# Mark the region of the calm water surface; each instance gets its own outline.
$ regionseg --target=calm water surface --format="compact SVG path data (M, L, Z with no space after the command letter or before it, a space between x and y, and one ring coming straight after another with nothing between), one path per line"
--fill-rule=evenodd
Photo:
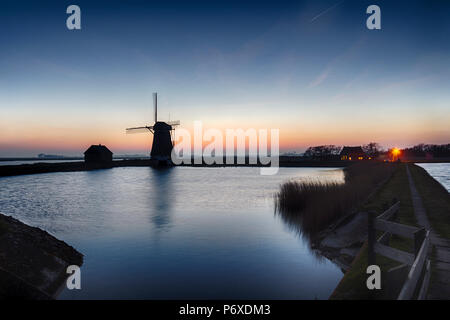
M229 298L278 299L327 299L342 276L340 269L326 259L318 259L310 251L307 244L274 214L273 194L278 191L279 184L290 179L326 179L342 181L342 170L325 168L282 168L276 176L259 176L259 168L200 168L179 167L163 171L146 168L119 168L86 172L54 173L0 178L0 212L13 216L28 224L42 228L73 246L86 256L82 270L82 290L63 290L60 299L200 299Z
M446 188L449 193L450 191L450 163L417 163L417 166L418 165L425 169L429 174Z

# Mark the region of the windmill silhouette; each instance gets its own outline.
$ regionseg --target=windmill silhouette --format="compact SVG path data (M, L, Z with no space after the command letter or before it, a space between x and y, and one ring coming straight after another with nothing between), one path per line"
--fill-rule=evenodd
M148 126L129 128L125 129L127 134L135 133L150 132L153 134L153 142L151 152L150 154L151 158L158 161L158 164L167 164L171 157L171 152L173 148L172 132L175 130L175 126L179 125L181 121L169 121L165 122L161 121L158 121L157 112L157 93L153 93L154 111L154 123L152 126Z

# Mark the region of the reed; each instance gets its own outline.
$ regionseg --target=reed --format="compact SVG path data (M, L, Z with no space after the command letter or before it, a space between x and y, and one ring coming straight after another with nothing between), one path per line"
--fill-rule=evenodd
M289 181L281 185L280 190L276 195L276 202L275 200L276 212L288 223L294 227L298 227L303 234L312 235L324 229L332 223L346 214L352 211L359 205L368 198L373 191L381 182L385 181L389 178L397 164L378 162L360 162L352 165L344 169L345 178L343 183L333 182L322 182L319 180L305 180Z

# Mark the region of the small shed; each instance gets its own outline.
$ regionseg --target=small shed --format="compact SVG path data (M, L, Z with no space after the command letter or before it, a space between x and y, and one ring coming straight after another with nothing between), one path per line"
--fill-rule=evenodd
M86 163L105 164L113 162L112 161L113 153L105 146L100 144L98 145L93 145L88 148L84 153L85 164Z
M365 160L369 159L367 155L363 150L361 146L344 146L340 153L340 156L341 160L348 160L352 161L359 160Z

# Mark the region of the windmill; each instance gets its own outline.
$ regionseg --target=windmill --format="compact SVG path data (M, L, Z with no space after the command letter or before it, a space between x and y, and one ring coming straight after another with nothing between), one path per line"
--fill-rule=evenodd
M158 121L157 112L157 93L153 93L154 113L154 124L150 126L137 127L131 128L127 128L126 131L127 134L135 133L150 132L153 134L153 142L151 152L150 154L151 158L157 160L159 164L166 163L171 159L171 152L173 148L172 133L175 129L175 126L179 125L181 121L167 121L169 122Z

